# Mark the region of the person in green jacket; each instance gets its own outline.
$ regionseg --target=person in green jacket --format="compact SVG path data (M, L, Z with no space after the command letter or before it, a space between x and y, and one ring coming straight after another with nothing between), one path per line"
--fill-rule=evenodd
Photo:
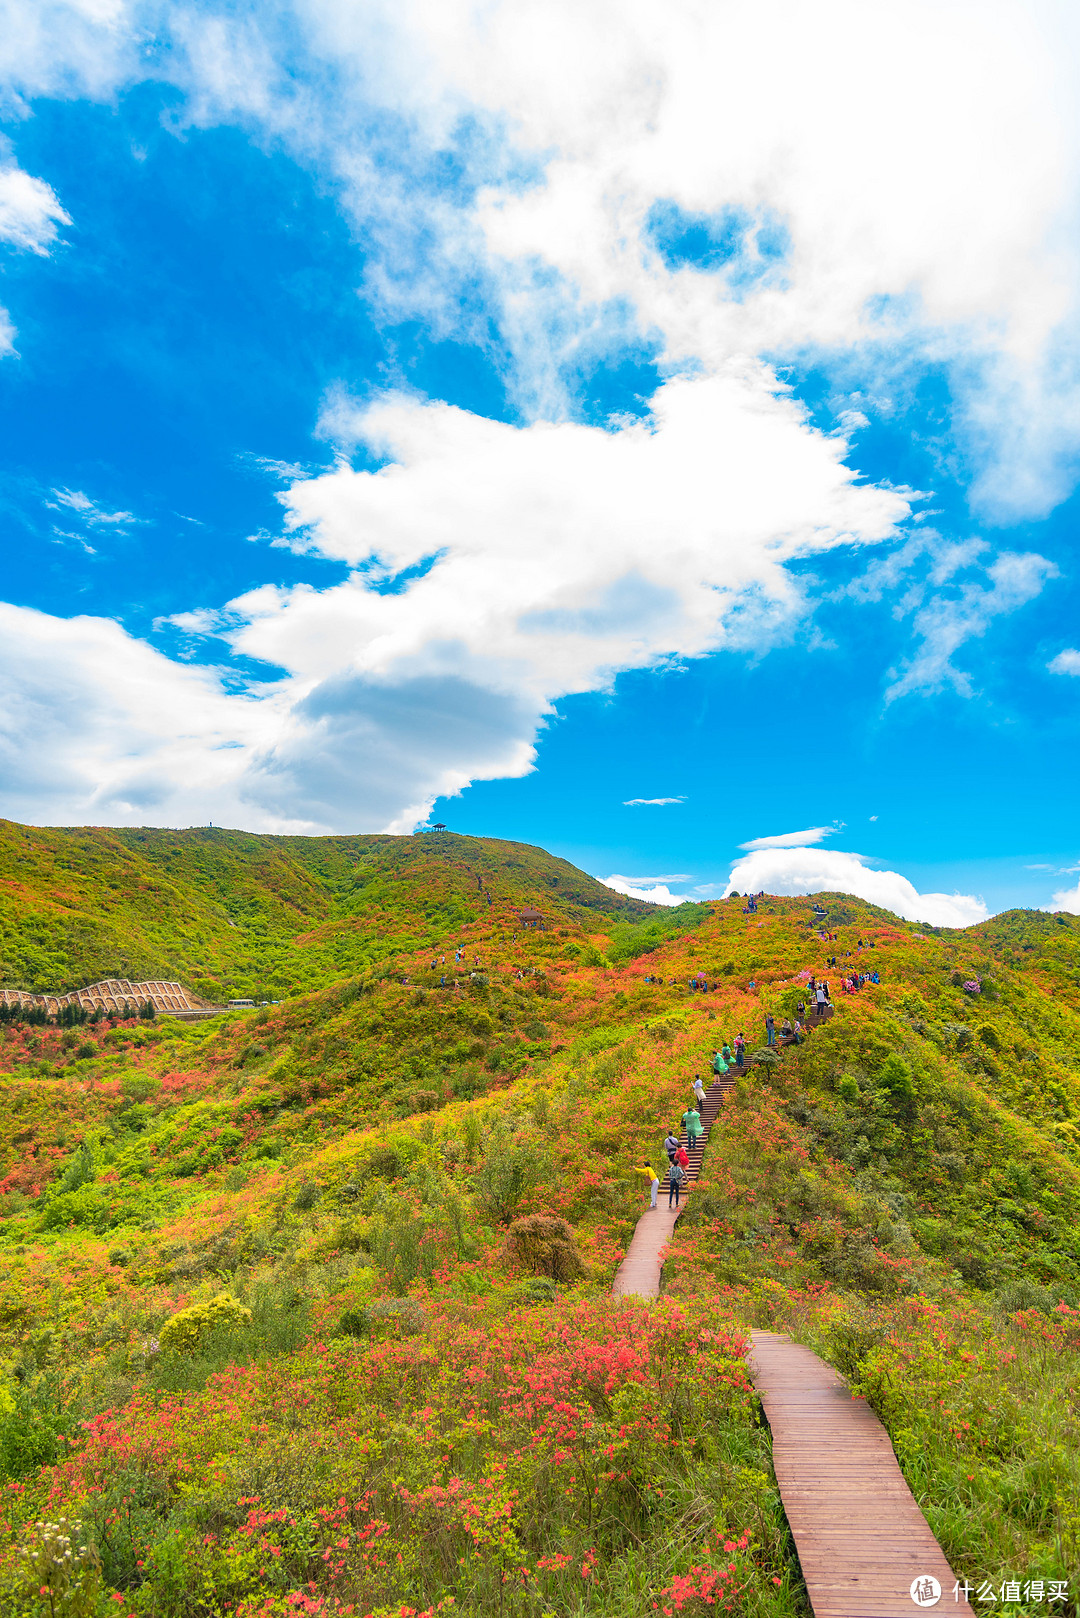
M689 1147L693 1148L696 1144L703 1131L700 1115L695 1108L688 1108L680 1120L682 1127L686 1130Z
M726 1045L724 1051L718 1050L714 1051L712 1062L712 1070L718 1075L722 1075L726 1073L730 1058L726 1054Z

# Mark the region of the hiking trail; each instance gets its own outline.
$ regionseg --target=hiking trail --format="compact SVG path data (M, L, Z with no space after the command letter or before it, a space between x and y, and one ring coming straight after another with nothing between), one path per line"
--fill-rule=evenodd
M840 1375L809 1349L778 1333L751 1329L747 1367L761 1400L772 1437L773 1464L784 1509L795 1543L814 1618L910 1618L924 1606L912 1594L913 1582L924 1578L937 1580L941 1599L932 1605L959 1618L975 1618L966 1599L952 1599L956 1578L900 1470L887 1432L867 1404L853 1397ZM664 1256L677 1220L697 1180L710 1133L725 1095L747 1068L733 1067L706 1092L700 1139L689 1153L688 1182L678 1209L660 1205L643 1213L612 1287L613 1295L658 1298ZM810 1032L822 1018L808 1022Z

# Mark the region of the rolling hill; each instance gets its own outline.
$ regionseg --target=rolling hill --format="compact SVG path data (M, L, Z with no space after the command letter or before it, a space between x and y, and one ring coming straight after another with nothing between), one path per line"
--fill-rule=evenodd
M526 845L441 832L418 836L276 837L210 828L188 829L34 828L0 820L0 987L63 992L100 978L177 978L210 1000L254 996L270 998L314 988L445 937L455 926L489 916L509 926L521 906L538 906L548 920L588 925L593 917L639 919L656 909L620 895L543 850Z
M835 1364L882 1416L912 1487L958 1572L972 1580L1069 1580L1080 1560L1077 1376L1080 1360L1080 928L1074 918L1015 911L964 931L913 926L846 895L767 900L750 915L739 898L663 912L622 899L539 849L459 837L283 839L205 832L36 831L5 825L5 974L63 970L71 982L120 968L231 989L276 984L278 1004L197 1025L116 1021L80 1028L0 1027L0 1462L11 1486L0 1538L0 1604L31 1615L51 1610L25 1571L61 1515L79 1519L85 1579L52 1610L104 1615L409 1614L702 1613L719 1591L737 1612L783 1618L808 1611L743 1356L748 1324L786 1329ZM653 1306L611 1299L610 1283L645 1202L641 1166L686 1105L690 1080L741 1030L753 1059L725 1103ZM797 1046L768 1048L762 1019L797 1015L811 975L829 979L837 1013Z

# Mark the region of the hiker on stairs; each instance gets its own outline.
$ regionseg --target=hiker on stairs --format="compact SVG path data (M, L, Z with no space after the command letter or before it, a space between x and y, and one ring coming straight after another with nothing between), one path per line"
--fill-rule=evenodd
M680 1121L682 1126L686 1132L688 1144L691 1149L695 1147L703 1131L700 1115L695 1108L689 1108L683 1115Z
M669 1129L668 1135L665 1139L663 1144L668 1158L669 1164L674 1161L675 1157L681 1146L679 1138L674 1129Z
M672 1205L679 1206L681 1188L686 1184L686 1170L676 1161L671 1166L669 1173L669 1209Z
M705 1092L701 1078L699 1076L694 1079L692 1087L695 1098L698 1104L699 1114L704 1105L705 1099Z

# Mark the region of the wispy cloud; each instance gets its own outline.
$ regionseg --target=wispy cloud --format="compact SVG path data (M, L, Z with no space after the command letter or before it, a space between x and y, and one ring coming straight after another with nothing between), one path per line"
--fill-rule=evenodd
M74 511L86 524L97 527L111 527L117 529L146 522L129 511L109 511L81 491L62 488L50 491L54 498L45 502L49 509Z
M793 848L810 846L820 842L826 837L832 835L841 828L835 826L823 826L753 839L738 845L743 852L751 852L759 850Z
M624 806L661 806L684 803L686 799L685 795L680 796L648 798L638 797L623 801Z
M639 886L646 886L670 882L683 883L691 881L693 877L693 873L666 873L668 874L627 876L619 875L617 880Z
M886 702L914 693L930 694L951 686L960 696L971 697L976 694L970 676L951 661L954 653L968 640L983 636L994 618L1014 611L1037 597L1048 580L1058 577L1057 565L1036 553L1003 553L985 570L990 583L988 588L975 582L962 585L954 596L934 595L915 614L912 625L923 643L899 671L892 672L892 682L886 692ZM1055 672L1077 672L1070 667Z
M1066 648L1047 664L1047 669L1052 673L1065 675L1080 676L1080 651L1073 648Z

